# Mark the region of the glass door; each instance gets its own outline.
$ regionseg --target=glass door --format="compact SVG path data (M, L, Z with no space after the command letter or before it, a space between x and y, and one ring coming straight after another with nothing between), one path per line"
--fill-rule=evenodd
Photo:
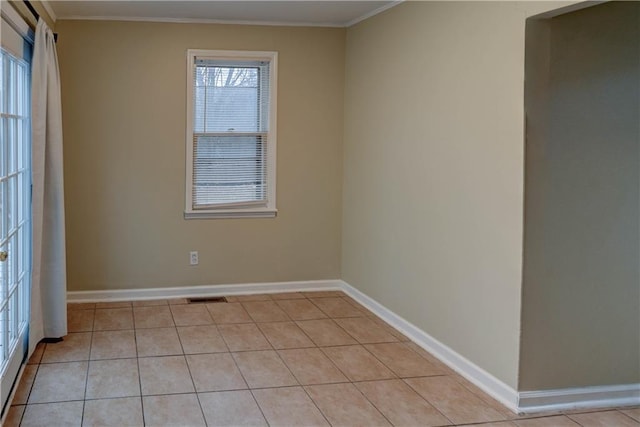
M27 351L27 339L29 314L30 264L31 241L30 210L31 187L30 164L30 67L28 62L15 56L0 48L0 306L0 403L4 406Z

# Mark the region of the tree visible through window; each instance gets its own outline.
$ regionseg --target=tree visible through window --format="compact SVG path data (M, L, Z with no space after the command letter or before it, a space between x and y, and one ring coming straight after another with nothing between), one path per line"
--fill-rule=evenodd
M271 146L275 149L275 139L272 99L272 70L275 57L255 58L242 58L192 55L192 122L191 145L192 163L190 208L194 211L205 210L270 207L274 206L270 197L276 193L270 186L276 183L271 177L276 172L271 170L269 157Z

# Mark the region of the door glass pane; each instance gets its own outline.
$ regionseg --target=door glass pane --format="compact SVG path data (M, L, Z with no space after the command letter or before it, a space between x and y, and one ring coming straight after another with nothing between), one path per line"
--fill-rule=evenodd
M29 81L29 64L0 49L0 133L0 389L3 406L7 397L6 393L15 379L20 362L24 356L24 347L28 317L28 307L30 276L30 178Z
M16 120L16 142L13 148L14 153L14 157L13 161L15 165L15 170L18 171L23 165L24 161L22 158L21 153L23 142L25 139L24 130L24 124L25 120Z
M9 342L9 293L6 263L2 262L0 265L0 345L2 345L2 350L3 362L5 362L9 356L8 352ZM7 244L4 245L0 245L0 252L7 252Z
M1 239L0 243L3 242L6 237L7 233L7 216L6 195L6 191L7 183L6 179L1 181L0 182L0 235Z
M4 81L4 77L6 73L4 71L5 65L5 61L4 54L0 59L0 112L5 112L6 110L4 107L6 96L5 86Z
M24 73L18 73L17 78L16 86L17 90L17 98L16 113L21 116L25 115L26 105L26 100L24 95L25 91L25 86L26 82L25 79L26 77Z
M17 268L18 280L23 280L25 269L25 256L24 244L22 248L17 248L16 253L17 263ZM20 242L24 241L24 227L18 227L18 236L17 241Z
M8 334L8 307L7 302L6 298L4 304L0 308L0 327L3 332L0 335L0 355L3 361L7 360L9 355L8 352L9 335Z
M10 176L7 181L6 203L7 225L7 232L11 233L16 225L16 198L16 176Z
M0 287L0 298L4 306L8 297L9 291L7 275L7 267L6 263L2 262L0 264L0 283L2 284ZM0 252L4 254L7 250L7 243L0 245Z
M9 118L3 115L4 116L0 116L0 176L6 176L5 158L6 159L5 151L6 152L9 139L8 128L8 124Z
M23 201L23 197L17 197L16 204L17 214L16 216L18 224L18 225L22 222L24 218ZM23 172L22 174L20 171L16 177L17 181L17 187L18 189L23 188L24 182L23 183L24 176Z
M16 151L18 138L17 129L17 121L14 117L8 120L8 131L9 131L7 143L7 163L8 173L11 174L15 172L16 168L16 158L17 160Z
M17 233L14 232L9 239L8 252L9 256L4 262L7 266L8 272L7 276L9 281L9 285L10 293L12 293L14 288L17 284L17 262L18 258L17 253Z
M10 294L8 307L9 329L9 339L11 343L16 340L18 336L19 331L18 306L18 301L17 282Z

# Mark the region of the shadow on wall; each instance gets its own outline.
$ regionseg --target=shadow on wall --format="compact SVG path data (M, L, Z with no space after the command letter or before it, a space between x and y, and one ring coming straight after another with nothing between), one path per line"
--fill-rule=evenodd
M639 151L640 131L640 2L611 2L550 18L528 20L526 29L525 104L527 124L525 187L525 232L521 350L519 390L542 390L601 385L640 383L640 279L639 275L640 161Z

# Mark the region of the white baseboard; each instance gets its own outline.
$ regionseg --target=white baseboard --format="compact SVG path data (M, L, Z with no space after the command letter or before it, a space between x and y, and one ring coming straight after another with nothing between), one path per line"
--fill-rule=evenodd
M640 384L602 386L542 391L534 391L518 392L514 389L492 375L422 330L385 307L381 304L342 280L342 289L349 295L413 341L488 394L514 412L523 414L580 409L593 409L609 407L619 407L640 405Z
M607 407L640 406L640 384L603 386L555 390L518 392L497 378L381 304L342 280L318 280L316 281L301 281L193 286L162 288L104 290L100 291L73 291L67 293L67 301L72 302L102 302L235 295L305 291L341 290L375 314L495 399L514 412L530 414L541 412L577 409L593 409Z
M517 412L518 395L515 390L489 373L411 323L368 296L342 280L343 291L377 315L391 326L398 330L413 341L488 394L514 412Z
M540 412L619 407L640 405L640 384L599 386L553 390L533 391L524 391L519 393L519 401L518 408L520 412L528 414Z
M192 286L159 288L123 289L92 291L73 291L67 292L67 302L108 302L180 298L233 295L242 295L258 293L275 293L301 291L338 290L342 288L342 280L316 280L312 281L273 282L261 283Z

